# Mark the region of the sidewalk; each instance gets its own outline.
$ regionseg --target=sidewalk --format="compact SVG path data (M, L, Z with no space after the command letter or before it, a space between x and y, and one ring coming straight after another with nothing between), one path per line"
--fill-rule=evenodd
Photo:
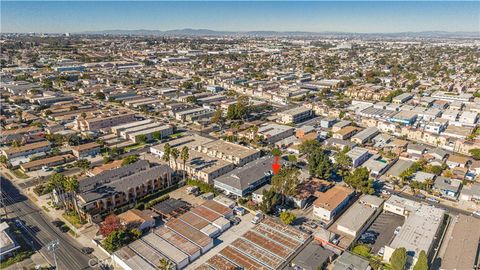
M37 196L30 188L25 193L35 204L41 208L43 212L47 215L53 220L59 219L69 226L71 230L75 232L75 237L68 233L67 234L78 242L83 247L90 247L94 249L93 255L99 260L102 260L110 258L110 254L106 253L95 245L93 242L98 230L97 225L93 224L86 224L79 228L77 228L61 215L65 212L62 210L57 210L53 208L48 205L48 195L41 196ZM45 208L49 210L47 212Z

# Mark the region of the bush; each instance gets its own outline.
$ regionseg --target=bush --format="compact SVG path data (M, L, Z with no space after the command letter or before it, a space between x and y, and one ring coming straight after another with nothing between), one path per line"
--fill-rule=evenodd
M146 203L150 201L168 193L178 188L178 184L175 184L170 187L157 191L144 197L137 201L137 204L144 203Z
M148 208L147 209L153 206L158 203L162 202L170 198L171 197L167 194L168 195L164 195L156 199L152 200L147 203L145 203L144 208Z
M187 179L186 182L187 185L192 186L197 186L200 190L203 193L207 193L211 192L212 193L216 193L214 186L199 180L189 179Z
M371 256L370 251L371 250L369 246L362 244L358 245L356 245L352 250L352 252L358 255L363 257L368 258Z
M296 216L296 215L292 213L288 212L283 212L280 214L280 218L284 224L289 225L293 223L294 220L295 222Z
M106 237L103 242L103 245L106 250L110 252L113 252L121 247L130 243L141 237L141 232L137 229L134 229L130 230L121 230L113 232Z

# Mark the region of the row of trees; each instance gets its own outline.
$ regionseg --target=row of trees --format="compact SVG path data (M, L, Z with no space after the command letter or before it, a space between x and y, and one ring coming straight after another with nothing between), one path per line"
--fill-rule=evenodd
M77 178L74 176L66 176L56 173L51 176L46 184L46 187L49 192L55 190L60 202L62 202L67 211L74 211L79 217L80 221L83 221L79 211L76 199L76 193L78 192L79 184Z
M186 163L189 158L189 148L185 145L179 152L177 148L170 147L172 146L168 143L167 142L164 146L164 153L162 157L163 160L169 163L172 158L175 164L175 171L178 170L178 166L177 161L179 157L183 163L183 178L185 181L185 169Z
M407 253L406 249L402 247L403 248L398 248L393 252L391 257L390 258L390 263L393 270L406 270L407 268ZM414 266L412 270L428 270L428 260L425 251L422 250L419 254L417 261Z

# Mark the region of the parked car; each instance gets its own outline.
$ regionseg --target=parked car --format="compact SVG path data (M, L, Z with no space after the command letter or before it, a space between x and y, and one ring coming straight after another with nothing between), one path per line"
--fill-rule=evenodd
M251 221L253 224L257 224L260 223L260 222L263 218L263 214L259 212L257 212L257 213Z
M418 193L414 196L421 199L425 199L426 197L426 196L420 193Z
M440 200L431 197L427 197L426 200L433 203L437 203L438 205L439 201Z
M382 256L384 255L385 248L383 247L381 247L377 253L377 255Z
M81 252L86 255L93 253L94 249L90 247L83 247L82 249L81 247Z
M246 214L246 209L242 207L238 207L238 206L234 208L234 214L237 215L242 216Z
M233 225L238 225L241 221L242 220L238 217L233 217L230 219L230 223Z
M52 223L54 226L58 228L64 225L65 223L62 221L57 219L57 220L52 221Z
M395 235L399 234L400 230L401 230L401 226L399 226L395 229L394 233Z
M190 186L186 189L187 193L187 194L191 194L195 195L199 194L199 190L200 191L198 187L196 186Z
M472 215L473 216L480 218L480 210L473 212Z

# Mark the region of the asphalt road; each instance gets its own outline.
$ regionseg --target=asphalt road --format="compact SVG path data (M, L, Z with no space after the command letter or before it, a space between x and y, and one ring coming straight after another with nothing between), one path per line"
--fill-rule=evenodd
M428 201L409 194L397 191L390 190L386 189L393 194L394 194L400 197L401 197L415 201L430 204L448 211L449 214L454 215L463 214L468 216L472 214L471 212L457 208L447 205L440 203L433 203Z
M7 179L1 176L1 194L6 207L8 219L19 219L24 225L23 233L31 241L32 247L42 254L53 266L54 264L53 255L47 251L46 245L53 240L58 239L60 243L59 247L56 252L58 267L61 270L67 269L71 270L90 269L88 262L90 258L85 255L81 252L81 246L70 236L62 232L52 224L50 219L41 212L43 211L39 208L24 195Z

